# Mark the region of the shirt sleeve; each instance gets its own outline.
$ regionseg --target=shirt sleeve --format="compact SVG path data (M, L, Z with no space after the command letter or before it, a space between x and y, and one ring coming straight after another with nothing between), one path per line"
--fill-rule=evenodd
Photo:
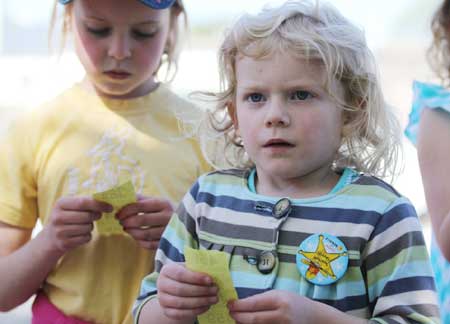
M29 118L21 118L13 123L6 134L1 137L0 146L0 221L12 225L30 229L34 227L38 217L37 206L37 186L35 178L34 161L35 148L34 141L36 140L33 134L33 126L30 122Z
M367 288L372 316L371 323L439 323L439 314L433 274L420 223L414 208L406 198L400 197L387 209L376 226L369 240L363 255L363 263L367 278Z
M404 132L407 138L416 146L418 132L421 115L424 109L439 109L450 113L450 91L442 86L415 81L413 82L413 96L412 107L409 116L408 124Z
M198 249L198 238L196 232L196 218L195 220L196 199L199 189L198 181L184 197L175 213L172 217L161 238L159 246L155 256L155 268L154 272L145 277L141 283L140 293L133 308L133 315L137 324L140 312L145 303L156 297L157 291L156 284L160 271L164 265L174 262L185 262L184 251L185 246Z

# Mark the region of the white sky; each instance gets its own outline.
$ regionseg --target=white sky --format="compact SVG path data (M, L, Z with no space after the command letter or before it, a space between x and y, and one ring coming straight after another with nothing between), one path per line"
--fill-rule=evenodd
M341 10L343 14L365 30L370 44L375 47L390 39L397 37L396 33L402 36L406 33L417 35L427 33L429 17L440 1L436 0L328 0ZM203 24L218 18L230 19L245 11L255 11L266 3L278 3L283 1L280 0L184 0L189 13L191 25ZM0 0L0 11L5 10L10 18L17 24L21 26L31 26L37 24L44 24L48 22L54 0ZM409 20L408 15L414 15Z

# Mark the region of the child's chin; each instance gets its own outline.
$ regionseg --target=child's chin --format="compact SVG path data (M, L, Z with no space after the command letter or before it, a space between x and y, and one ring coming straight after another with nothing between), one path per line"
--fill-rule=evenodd
M97 87L98 91L101 96L112 98L123 99L131 98L140 96L142 94L139 94L136 88L132 88L123 86L99 86L101 87Z

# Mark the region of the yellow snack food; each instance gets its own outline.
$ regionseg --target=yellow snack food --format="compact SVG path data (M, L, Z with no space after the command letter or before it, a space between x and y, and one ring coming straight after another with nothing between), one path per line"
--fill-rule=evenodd
M99 234L105 235L116 234L123 234L124 231L118 220L115 217L115 215L120 209L129 204L137 201L135 192L134 187L131 181L128 181L120 185L105 191L93 194L93 198L98 201L106 202L112 205L114 209L111 213L104 213L100 219L95 222L96 228Z
M197 317L200 324L233 324L236 322L230 317L227 305L227 301L239 299L232 281L230 272L228 266L228 254L220 251L198 250L187 247L185 247L185 251L186 267L190 270L205 273L212 277L219 290L219 301L206 312Z

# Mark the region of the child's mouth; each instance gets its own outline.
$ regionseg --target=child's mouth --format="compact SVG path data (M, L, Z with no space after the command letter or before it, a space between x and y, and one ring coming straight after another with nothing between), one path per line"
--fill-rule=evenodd
M290 148L288 147L293 147L295 146L287 141L279 139L271 139L265 143L263 147L267 148L274 147L274 148L279 147L283 147Z
M130 73L123 71L118 71L112 70L114 71L109 71L105 72L106 75L111 78L114 79L122 80L130 77L131 75Z

